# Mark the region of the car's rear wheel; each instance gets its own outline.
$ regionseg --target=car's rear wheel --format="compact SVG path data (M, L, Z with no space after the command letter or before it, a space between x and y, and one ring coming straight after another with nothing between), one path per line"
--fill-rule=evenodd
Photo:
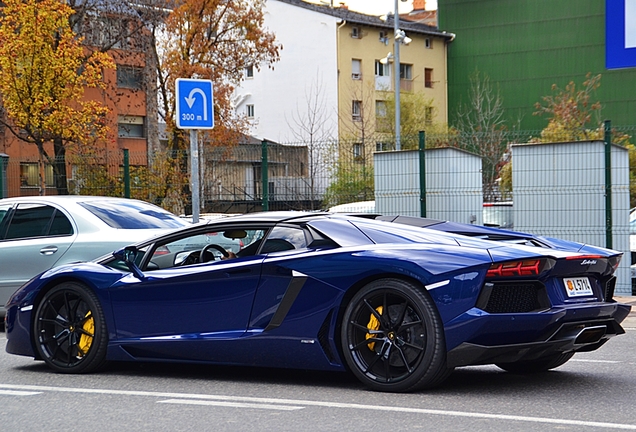
M556 368L564 364L571 359L575 352L569 352L567 353L560 353L544 357L530 361L524 361L508 363L497 363L496 366L508 372L519 374L529 374L543 372Z
M34 320L34 342L37 352L47 365L57 372L66 373L86 373L96 370L104 364L106 356L107 334L103 311L95 294L82 284L71 282L65 282L53 288L46 293L37 307Z
M357 378L371 389L380 391L395 392L413 391L438 385L453 371L446 367L445 341L442 323L434 303L427 294L410 283L399 279L388 278L375 281L365 286L352 298L345 311L342 322L341 335L343 353L348 366Z

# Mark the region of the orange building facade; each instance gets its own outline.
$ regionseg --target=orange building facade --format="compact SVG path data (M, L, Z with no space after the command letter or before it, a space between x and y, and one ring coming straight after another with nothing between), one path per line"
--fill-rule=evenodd
M159 143L156 116L156 102L154 86L148 86L155 69L146 43L139 43L139 35L135 38L124 38L108 51L116 65L116 69L103 70L104 89L85 89L84 99L98 101L107 107L109 111L106 120L108 131L108 138L92 144L71 144L66 147L66 175L69 194L79 193L82 179L78 177L79 167L85 163L99 163L106 168L110 176L118 177L121 173L125 149L129 151L131 165L147 165L148 155L153 149L149 142ZM39 157L37 147L16 137L5 127L0 130L0 156L4 162L1 197L9 197L31 195L54 195L58 193L55 184L54 171L52 165L46 165L45 170L46 189L41 192L39 177ZM104 29L103 20L102 25L91 33L91 26L86 36L86 41L89 46L91 41L100 42L105 36L99 31ZM47 143L45 148L49 156L54 157L53 143Z

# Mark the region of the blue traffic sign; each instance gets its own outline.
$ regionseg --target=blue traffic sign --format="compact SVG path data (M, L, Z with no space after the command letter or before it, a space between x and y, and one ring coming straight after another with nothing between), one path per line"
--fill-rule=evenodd
M213 94L212 81L208 80L178 78L176 81L176 123L178 128L183 129L212 129L214 126L213 103Z

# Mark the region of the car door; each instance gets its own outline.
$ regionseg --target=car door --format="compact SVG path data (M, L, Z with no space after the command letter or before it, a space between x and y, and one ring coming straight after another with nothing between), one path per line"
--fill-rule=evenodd
M225 260L216 259L212 261L200 263L189 258L196 258L205 245L217 238L200 232L193 236L155 245L143 252L150 257L141 263L146 280L140 281L130 275L127 282L111 288L110 294L115 321L117 338L125 345L127 350L137 357L167 357L212 361L223 361L227 358L217 345L243 337L246 332L256 290L260 279L262 256L251 255Z
M287 265L292 258L305 252L308 244L306 230L297 227L283 226L277 226L271 230L259 252L265 258L261 275L261 280L254 304L252 316L250 322L250 327L253 331L268 330L278 327L285 319L303 287L305 280L305 276L296 274Z
M69 218L60 210L52 206L40 203L20 203L10 209L0 209L0 213L5 213L0 226L0 280L0 303L3 307L10 295L24 283L34 276L54 266L57 261L63 256L75 240L77 235Z

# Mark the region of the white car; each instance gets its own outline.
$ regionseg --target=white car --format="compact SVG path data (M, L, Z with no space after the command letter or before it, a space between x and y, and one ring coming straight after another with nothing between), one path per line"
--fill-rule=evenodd
M10 295L35 275L58 265L94 259L128 245L169 230L189 225L186 221L157 206L139 200L111 197L73 196L32 196L0 199L0 277L0 317L5 315L4 306Z
M371 214L376 212L375 207L375 201L361 201L359 202L355 202L337 205L329 208L328 212L341 213L367 213Z

